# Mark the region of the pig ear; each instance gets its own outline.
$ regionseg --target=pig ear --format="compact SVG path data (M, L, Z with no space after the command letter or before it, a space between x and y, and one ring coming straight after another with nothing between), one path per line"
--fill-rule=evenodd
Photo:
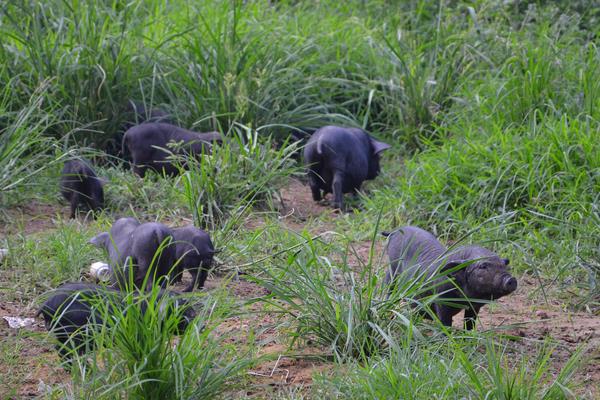
M98 247L101 247L105 245L109 237L109 233L107 232L103 232L96 236L91 239L90 239L89 243L94 245Z
M461 260L457 260L455 261L451 261L447 262L444 266L442 266L440 270L442 271L446 271L454 269L455 271L457 267L465 262Z
M373 151L373 154L378 154L383 151L392 147L388 144L383 142L378 141L372 138L370 138L371 143Z
M465 268L463 267L457 269L460 265L466 262L462 260L458 260L456 261L450 261L443 266L440 271L444 272L448 272L448 275L456 280L457 284L461 285L464 281L465 272Z
M505 259L502 259L502 263L503 262L505 266L508 266L510 262L511 261L507 258L503 258Z

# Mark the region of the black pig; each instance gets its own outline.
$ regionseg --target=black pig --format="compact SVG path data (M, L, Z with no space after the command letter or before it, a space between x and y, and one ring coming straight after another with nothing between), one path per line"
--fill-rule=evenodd
M185 227L173 229L173 235L176 251L176 259L179 261L176 280L180 280L182 271L186 268L190 273L193 279L184 292L189 292L193 290L196 283L198 288L203 287L212 264L215 250L208 234L202 230L190 225Z
M400 228L389 236L388 252L391 265L384 280L388 284L401 276L410 279L431 279L432 289L421 296L436 294L440 296L433 306L433 310L441 322L446 326L452 326L452 318L464 308L465 327L469 330L473 328L480 308L488 301L498 299L517 290L517 281L508 271L509 260L499 258L495 253L478 246L461 246L449 252L431 233L417 227L409 226ZM467 266L459 267L462 263Z
M103 316L126 312L127 305L123 300L124 294L114 289L95 284L77 283L66 283L51 292L46 300L39 309L38 314L43 316L47 330L53 333L58 341L57 349L61 357L70 364L70 353L74 350L81 355L95 346L92 339L96 329L103 325ZM160 312L164 308L166 313L174 312L173 308L183 307L181 318L176 332L181 334L195 317L195 312L184 299L175 299L161 303ZM178 293L162 290L158 293L157 300L161 301L165 295L175 297ZM145 299L140 302L141 312L145 313L148 305Z
M343 193L349 193L360 189L363 181L374 179L380 172L379 154L391 146L387 144L376 140L362 129L333 126L326 126L317 130L309 139L304 149L304 161L308 168L309 181L314 201L320 201L322 197L321 190L325 193L333 193L334 199L333 204L335 208L343 209Z
M175 256L175 247L169 243L173 239L171 229L162 224L152 222L141 224L134 218L120 218L112 226L110 232L104 232L91 239L89 242L108 251L111 269L111 282L114 287L125 288L129 278L129 266L133 266L133 281L136 287L141 288L144 279L148 274L147 289L151 288L154 279L169 275L176 261ZM162 251L158 256L156 254L162 243Z
M70 218L75 218L76 211L84 204L90 211L96 212L104 207L104 202L103 183L97 176L91 167L85 162L81 160L70 160L64 163L60 183L60 190L62 195L70 204Z
M127 148L131 155L134 172L143 178L146 170L150 169L170 175L175 175L180 171L167 159L171 153L199 155L210 152L212 143L220 144L223 140L219 132L198 133L166 123L146 123L132 127L125 134L123 138L123 149ZM184 144L178 149L169 149L169 143L180 143Z

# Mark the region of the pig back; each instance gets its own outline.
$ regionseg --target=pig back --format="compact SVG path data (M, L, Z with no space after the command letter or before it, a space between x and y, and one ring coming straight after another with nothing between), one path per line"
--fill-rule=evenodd
M395 276L402 274L409 278L415 277L427 271L427 277L432 276L439 266L444 256L446 249L432 234L420 228L412 226L408 226L400 228L392 233L389 237L388 248L388 252L390 263L390 268L387 272L385 282L390 283Z
M175 246L166 242L167 239L172 238L172 233L171 229L162 224L151 222L138 226L132 235L132 246L131 250L137 269L135 276L137 287L143 281L149 269L153 266L156 272L156 278L167 275L175 262ZM160 247L163 246L161 254L156 254Z
M495 253L483 247L475 245L466 245L458 247L450 252L448 256L449 260L454 261L466 261L484 259L494 262L499 263L503 263L499 256Z
M106 245L111 263L111 267L114 269L123 266L125 263L127 258L131 256L132 235L133 231L141 224L136 219L128 217L129 218L120 218L113 224L110 230L110 235L107 241Z

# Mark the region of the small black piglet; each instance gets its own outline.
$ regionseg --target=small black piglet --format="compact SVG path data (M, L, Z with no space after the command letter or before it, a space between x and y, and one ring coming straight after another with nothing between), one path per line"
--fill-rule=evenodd
M62 172L60 183L60 190L62 195L70 204L70 218L75 218L76 211L83 205L89 210L95 212L101 210L104 206L104 200L103 183L97 176L91 167L85 161L75 159L65 162Z
M175 248L172 244L172 230L163 224L151 222L141 224L137 219L128 217L119 219L113 223L109 232L103 232L91 239L90 243L107 251L109 256L109 264L112 270L111 281L114 287L125 289L129 280L129 268L132 267L133 282L137 288L141 288L145 278L148 291L155 280L170 275L175 264ZM161 284L166 285L165 280Z
M434 313L445 326L451 326L453 316L464 310L465 327L469 330L473 328L479 311L488 301L498 299L515 291L517 287L517 280L509 272L507 268L509 261L482 247L472 245L459 247L449 251L429 232L414 226L407 226L398 229L389 235L388 252L391 266L386 275L385 282L390 285L396 279L424 279L432 288L422 293L423 297L434 294L439 295L433 306ZM460 268L460 264L465 264L465 268Z
M391 146L374 139L362 129L333 126L326 126L319 129L311 135L304 149L304 162L308 169L309 183L314 201L321 201L322 194L333 193L334 199L334 208L343 209L343 193L350 193L360 189L363 181L375 179L380 171L380 153Z
M164 173L168 175L176 175L180 172L177 167L169 160L170 152L181 155L186 154L197 156L210 153L213 143L222 144L222 136L217 132L197 133L168 123L148 122L128 129L123 138L123 148L128 149L132 159L133 171L143 178L148 169ZM183 143L179 149L170 149L168 144Z
M43 315L46 329L54 335L58 342L56 346L60 356L70 366L72 350L81 355L90 349L94 348L93 335L104 323L103 317L125 313L128 305L124 301L124 293L114 289L95 284L81 283L66 283L51 292L40 308L37 315ZM162 290L158 293L157 299L160 303L160 312L172 313L181 308L181 316L176 333L181 334L196 315L193 309L185 299L177 298L177 292ZM141 312L145 313L148 305L145 299L138 303L141 308ZM166 295L171 298L163 300Z

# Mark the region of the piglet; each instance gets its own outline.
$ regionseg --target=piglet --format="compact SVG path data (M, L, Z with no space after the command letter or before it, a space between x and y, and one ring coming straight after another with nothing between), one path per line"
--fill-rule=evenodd
M62 172L60 183L60 190L62 195L70 204L70 218L75 218L76 211L82 206L86 206L88 210L95 212L101 210L104 206L103 182L97 176L91 167L85 161L75 159L65 162Z
M465 308L464 320L466 329L473 329L479 311L489 300L496 300L515 291L517 287L517 280L509 272L507 268L509 261L482 247L473 245L460 247L449 251L429 232L414 226L407 226L398 229L389 235L388 251L390 266L385 279L386 284L393 284L395 279L417 279L427 283L432 288L422 292L420 296L425 297L435 294L437 298L433 306L433 310L439 320L446 326L452 326L452 317Z
M71 352L75 351L82 356L86 351L95 347L93 336L105 322L103 318L127 312L128 304L124 300L124 293L114 289L95 284L79 283L66 283L49 293L47 298L40 308L37 315L43 315L46 329L54 335L58 342L56 347L60 355L67 363L68 368L71 362ZM159 311L167 316L174 312L181 312L181 316L176 333L181 334L196 316L194 311L185 299L178 298L176 292L161 290L155 298L160 302ZM144 296L141 301L135 301L140 308L142 315L146 312L148 305L147 301L148 297ZM134 294L137 299L141 294Z
M321 201L322 194L333 193L334 199L334 208L343 209L343 193L349 193L360 189L363 181L375 179L380 171L380 153L391 146L376 140L362 129L333 126L326 126L319 129L311 135L304 149L304 162L308 169L309 183L314 201Z
M90 243L107 251L109 255L109 263L112 271L111 280L113 287L126 288L129 281L130 267L132 265L133 284L140 289L147 275L147 290L151 288L154 280L163 277L168 277L175 265L175 248L172 244L173 237L171 229L162 224L152 222L140 224L135 218L122 218L115 221L109 232L103 232L91 239ZM167 283L163 279L162 286Z
M143 178L148 169L159 172L163 171L168 175L178 175L179 169L168 158L171 152L180 155L186 154L195 156L210 153L212 144L222 144L222 136L217 132L197 133L171 124L155 122L156 123L146 123L135 126L126 131L123 140L123 148L129 150L132 160L134 172ZM180 148L170 148L169 144L181 143Z

